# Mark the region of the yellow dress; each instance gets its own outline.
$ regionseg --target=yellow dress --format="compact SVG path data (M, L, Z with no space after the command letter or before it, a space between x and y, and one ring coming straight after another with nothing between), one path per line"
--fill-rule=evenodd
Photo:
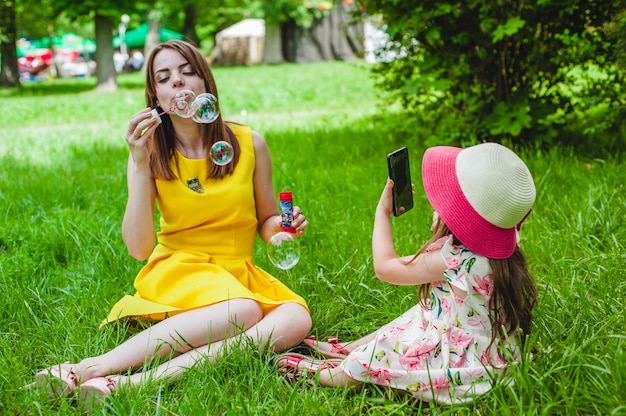
M178 153L180 176L173 180L156 180L158 209L161 215L160 230L157 234L158 242L147 263L138 274L134 283L136 292L133 296L127 295L115 304L103 324L126 318L154 320L161 320L177 313L236 298L256 299L265 314L283 303L294 302L306 307L305 301L277 279L255 265L253 254L257 223L253 183L255 160L251 130L245 126L229 125L237 136L241 150L240 159L233 174L220 179L207 179L207 164L205 160L188 159ZM187 187L187 178L198 178L205 192L199 193ZM178 174L173 157L171 161L173 171Z

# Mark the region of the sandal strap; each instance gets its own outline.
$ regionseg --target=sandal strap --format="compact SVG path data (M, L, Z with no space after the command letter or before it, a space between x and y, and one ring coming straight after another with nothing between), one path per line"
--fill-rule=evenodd
M344 355L346 356L350 354L350 351L345 348L344 346L339 343L337 336L327 336L327 341L331 346L330 354L340 355ZM311 335L305 338L305 343L311 346L315 350L323 355L329 353L321 351L317 345L316 340L316 335Z
M320 370L337 368L342 360L320 360L307 356L295 353L287 353L278 357L275 361L278 367L287 370L283 373L283 377L291 384L295 384L300 379L312 380L312 376L316 375Z

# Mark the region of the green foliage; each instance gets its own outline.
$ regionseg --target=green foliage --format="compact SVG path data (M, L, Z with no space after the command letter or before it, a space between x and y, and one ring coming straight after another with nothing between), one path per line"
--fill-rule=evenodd
M70 0L51 0L51 4L53 9L57 14L62 12L71 19L83 19L92 17L94 12L96 12L102 16L106 16L110 18L117 18L124 12L120 12L130 8L127 1L121 0L84 0L80 1Z
M275 22L282 23L291 20L295 21L297 25L306 28L310 28L314 20L322 17L328 9L332 7L332 2L326 2L299 0L279 0L275 1L269 0L262 0L263 6L264 18L269 22Z
M391 2L375 0L362 0L369 14L380 14L391 40L386 51L395 53L397 59L379 64L375 72L379 75L379 85L390 92L392 100L397 98L416 122L433 130L431 142L456 143L486 140L546 146L562 143L581 147L592 142L596 149L610 150L626 149L626 141L608 140L623 130L626 117L626 75L624 63L625 1L561 0L484 2L477 0L413 2ZM574 126L586 125L582 132Z

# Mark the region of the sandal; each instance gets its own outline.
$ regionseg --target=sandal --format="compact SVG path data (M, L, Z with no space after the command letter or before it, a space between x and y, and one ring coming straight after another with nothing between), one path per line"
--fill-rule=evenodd
M84 410L88 412L94 406L101 406L106 398L111 395L117 386L117 381L115 376L107 376L105 377L96 377L88 380L82 383L79 388L80 394L80 401L82 402Z
M335 359L344 359L351 353L344 346L338 343L338 338L335 336L331 336L327 338L330 345L331 343L331 351L322 351L317 343L315 335L312 335L305 338L303 342L306 347L315 353L322 356L326 358Z
M332 369L338 367L343 360L337 359L320 360L298 353L289 352L275 357L274 362L284 379L290 384L295 384L300 380L304 380L311 385L315 384L314 376L321 370L328 369Z
M65 363L53 366L49 368L42 370L36 374L36 381L27 387L35 385L42 389L47 391L50 398L52 400L73 395L79 384L79 378L76 372L70 369L69 362L65 362Z

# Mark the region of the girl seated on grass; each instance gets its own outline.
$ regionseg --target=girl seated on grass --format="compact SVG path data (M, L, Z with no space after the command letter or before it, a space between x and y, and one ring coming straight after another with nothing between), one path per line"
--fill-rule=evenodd
M280 372L291 382L314 375L322 386L346 387L370 383L405 391L421 400L448 403L466 402L490 389L495 376L520 359L525 337L530 333L532 312L537 300L537 292L518 244L517 231L530 212L535 199L535 189L529 169L516 154L499 144L485 143L464 149L441 146L428 149L423 156L422 174L425 193L435 212L432 226L433 236L414 256L399 257L393 247L391 223L393 182L388 180L376 209L372 241L374 270L379 279L397 285L419 285L420 302L399 317L370 335L342 346L335 341L324 343L309 337L304 344L327 359L321 360L294 353L285 353L275 360Z

